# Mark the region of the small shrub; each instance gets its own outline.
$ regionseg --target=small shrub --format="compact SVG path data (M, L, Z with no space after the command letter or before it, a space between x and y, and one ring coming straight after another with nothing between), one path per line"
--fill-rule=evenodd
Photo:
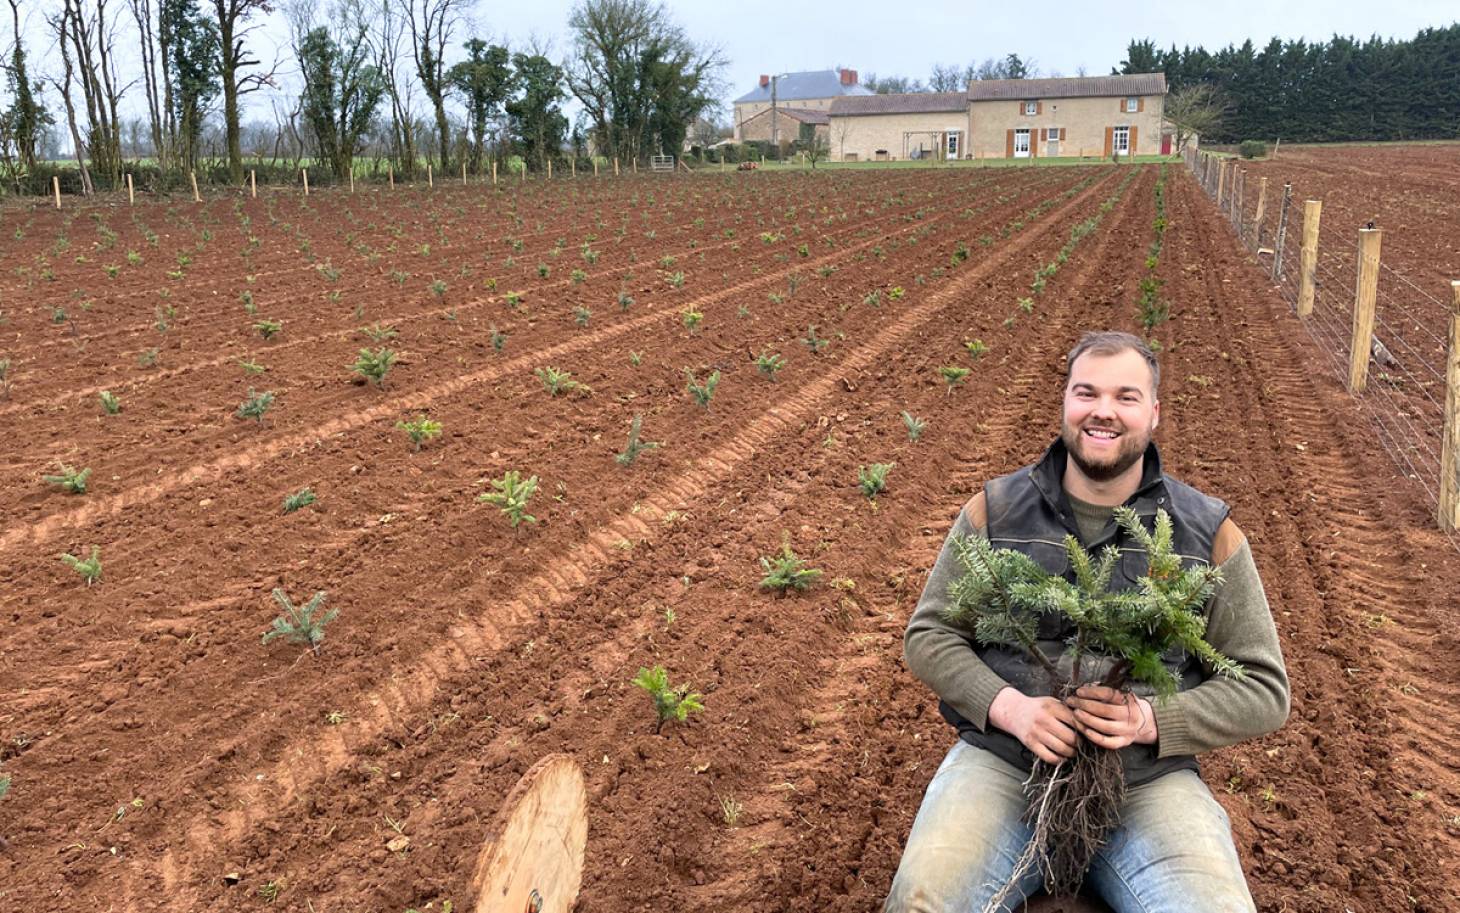
M1256 140L1247 140L1239 143L1239 154L1246 159L1252 159L1265 157L1267 153L1267 148L1264 141Z
M501 479L491 480L490 483L497 491L480 494L476 500L496 506L509 518L514 529L522 522L537 523L536 518L525 513L527 503L535 492L538 485L538 479L535 475L523 480L518 470L508 470Z
M692 309L687 309L681 313L682 321L692 335L695 334L703 319L703 313Z
M893 286L888 292L888 296L889 300L901 300L905 295L905 290L900 286Z
M510 291L505 294L505 300L509 307L514 309L518 309L522 303L523 297L522 293L514 291Z
M285 496L283 500L283 512L287 515L313 503L318 499L310 487L305 487L299 491Z
M667 276L666 281L673 287L678 289L683 287L685 280L685 274L681 271L677 271Z
M44 481L57 486L63 491L70 494L80 494L85 493L87 486L87 481L91 473L91 469L85 468L78 470L64 464L58 464L58 474L42 476Z
M274 399L274 392L257 392L250 387L246 400L236 409L235 416L242 418L252 418L261 424L262 418L265 413L271 406Z
M785 366L785 359L778 354L764 351L756 357L755 364L759 372L774 381L776 372Z
M781 551L775 556L759 558L759 562L765 575L758 585L763 589L772 589L783 593L791 588L800 591L808 590L822 574L822 570L804 567L805 562L794 553L788 543L783 543Z
M720 379L720 372L716 370L709 374L703 385L697 383L694 372L689 368L685 368L684 371L688 380L687 389L699 406L708 407Z
M60 560L84 579L88 587L102 578L102 567L99 547L92 545L90 556L84 560L69 554L63 554L59 556Z
M637 414L632 418L626 450L616 455L616 462L622 466L628 466L632 464L641 452L658 448L662 445L658 442L641 441L640 437L642 421L642 414Z
M274 638L284 636L288 642L307 644L316 655L325 636L325 625L338 616L338 609L332 609L321 615L319 611L326 597L325 591L319 591L303 606L294 606L281 588L275 588L272 592L273 597L284 613L273 620L271 629L262 636L262 643L267 643Z
M895 463L875 463L868 466L859 467L858 482L862 491L867 498L873 499L886 489L886 475L894 467Z
M551 271L548 265L540 262L537 266L537 273L539 277L545 279L549 277Z
M372 341L378 343L398 337L398 330L392 325L388 325L377 323L370 326L360 328L359 332L366 336Z
M964 341L965 348L971 358L976 361L988 353L990 347L980 338Z
M587 273L580 269L573 269L570 275L570 278L573 284L582 284L587 278Z
M970 372L970 368L951 366L942 366L938 368L938 372L947 385L948 391L951 395L953 388L963 381Z
M99 394L99 400L104 410L107 415L114 415L119 414L122 408L119 397L109 391L101 391Z
M574 309L574 320L577 325L581 327L587 327L591 318L591 310L585 306L579 306Z
M534 372L549 394L555 397L565 393L581 390L584 394L592 392L590 388L572 378L570 372L560 370L554 367L536 368Z
M655 732L659 732L666 721L685 722L690 713L703 711L702 695L689 692L689 685L670 686L667 672L663 666L655 666L652 670L641 667L631 683L647 691L653 701L657 717Z
M617 295L617 302L620 307L621 311L627 311L634 303L634 298L625 291L620 291Z
M263 339L270 340L281 331L282 327L281 321L267 319L258 321L253 324L253 328L260 334Z
M356 373L375 383L379 387L383 388L384 379L397 361L397 355L392 349L381 347L373 351L367 348L362 348L359 352L357 359L350 367Z
M423 443L441 434L442 428L441 424L428 418L425 414L422 414L412 421L398 421L395 427L406 432L416 451L420 451Z
M900 413L908 434L909 439L912 443L918 441L927 424L926 420L919 419L911 415L908 411L905 410Z

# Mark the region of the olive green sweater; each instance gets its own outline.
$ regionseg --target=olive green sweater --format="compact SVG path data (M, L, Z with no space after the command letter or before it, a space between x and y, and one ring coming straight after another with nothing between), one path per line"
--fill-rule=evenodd
M1265 734L1281 726L1289 712L1289 687L1273 618L1246 538L1220 566L1224 579L1208 606L1206 638L1217 650L1242 665L1246 675L1239 680L1210 675L1202 684L1162 701L1153 701L1158 733L1158 757L1194 755ZM905 659L911 671L966 719L983 731L988 725L988 709L995 696L1008 684L980 659L968 634L944 620L941 613L948 603L948 585L960 575L952 543L955 536L986 536L986 529L974 527L964 509L959 511L905 632ZM1114 510L1071 500L1083 538L1088 542L1109 520Z

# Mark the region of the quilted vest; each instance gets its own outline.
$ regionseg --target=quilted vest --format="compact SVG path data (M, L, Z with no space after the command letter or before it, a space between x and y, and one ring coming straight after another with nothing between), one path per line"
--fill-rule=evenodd
M1057 438L1037 463L986 483L987 534L993 548L1013 548L1030 556L1049 573L1074 581L1064 545L1066 535L1082 538L1062 482L1068 456L1063 442ZM1136 492L1125 504L1135 510L1148 531L1153 530L1157 510L1165 510L1173 520L1173 550L1181 556L1183 567L1209 563L1217 532L1229 514L1228 505L1162 473L1157 447L1150 443L1144 455L1143 477ZM976 652L991 669L1027 696L1050 696L1053 688L1044 670L1019 649L974 644ZM961 739L990 751L1022 770L1030 770L1035 757L1017 738L993 726L982 732L945 702L940 702L940 714L958 729ZM1112 543L1121 551L1109 589L1116 591L1132 588L1147 569L1146 551L1112 520L1093 541L1081 543L1093 557ZM1198 769L1195 756L1158 757L1156 745L1132 745L1120 751L1128 785L1135 786L1177 769ZM1068 675L1071 662L1064 654L1074 626L1052 616L1040 616L1037 646ZM1195 686L1206 677L1197 659L1178 647L1168 652L1162 659L1177 678L1179 691ZM1110 658L1086 656L1082 663L1082 679L1099 681L1113 662ZM1152 700L1150 688L1135 683L1131 690Z

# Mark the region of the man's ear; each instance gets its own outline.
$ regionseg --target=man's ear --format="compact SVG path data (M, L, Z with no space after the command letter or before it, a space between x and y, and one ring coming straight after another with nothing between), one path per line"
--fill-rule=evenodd
M1153 431L1159 426L1160 412L1160 402L1158 398L1153 404L1153 412L1152 429Z

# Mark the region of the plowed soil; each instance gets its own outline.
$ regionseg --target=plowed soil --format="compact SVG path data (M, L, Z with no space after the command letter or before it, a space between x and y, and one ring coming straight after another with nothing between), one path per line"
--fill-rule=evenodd
M954 736L901 661L901 634L950 521L983 480L1034 460L1056 432L1064 353L1088 327L1132 328L1154 213L1156 166L684 177L336 196L13 215L3 226L0 358L11 358L0 448L0 769L15 779L0 805L0 906L6 909L253 910L342 911L471 908L471 875L484 830L517 778L547 752L571 753L588 773L590 836L579 910L879 910L924 788ZM1231 502L1265 579L1293 684L1293 716L1278 733L1204 758L1204 775L1225 807L1260 910L1460 910L1460 767L1456 761L1455 549L1433 529L1423 496L1365 431L1316 350L1184 169L1167 173L1168 229L1160 268L1174 318L1162 328L1165 409L1157 438L1172 473ZM300 601L322 589L339 612L319 653L260 637L276 613L274 586ZM657 663L704 696L705 712L659 732L633 673ZM781 599L758 590L759 559L786 544L826 574L813 590ZM530 523L516 530L477 496L509 468L540 477ZM372 324L402 357L381 388L352 382L349 369ZM1082 220L1102 216L1039 295L1029 285ZM69 496L40 481L59 462L94 470L86 494ZM101 546L104 578L89 588L55 556ZM570 371L592 391L551 398L533 374L548 366ZM636 413L656 448L624 468L614 462ZM394 423L426 412L445 433L415 451ZM250 387L278 394L260 423L232 415ZM857 489L859 466L895 463L875 503ZM685 370L722 379L707 408L687 395ZM286 515L280 499L309 485L319 501ZM772 380L753 364L767 350L788 361ZM936 370L955 363L974 370L950 391ZM908 441L901 410L928 421L920 441ZM264 317L284 324L267 342L250 325ZM121 414L102 415L99 390L120 396ZM963 343L977 337L990 351L973 361Z

